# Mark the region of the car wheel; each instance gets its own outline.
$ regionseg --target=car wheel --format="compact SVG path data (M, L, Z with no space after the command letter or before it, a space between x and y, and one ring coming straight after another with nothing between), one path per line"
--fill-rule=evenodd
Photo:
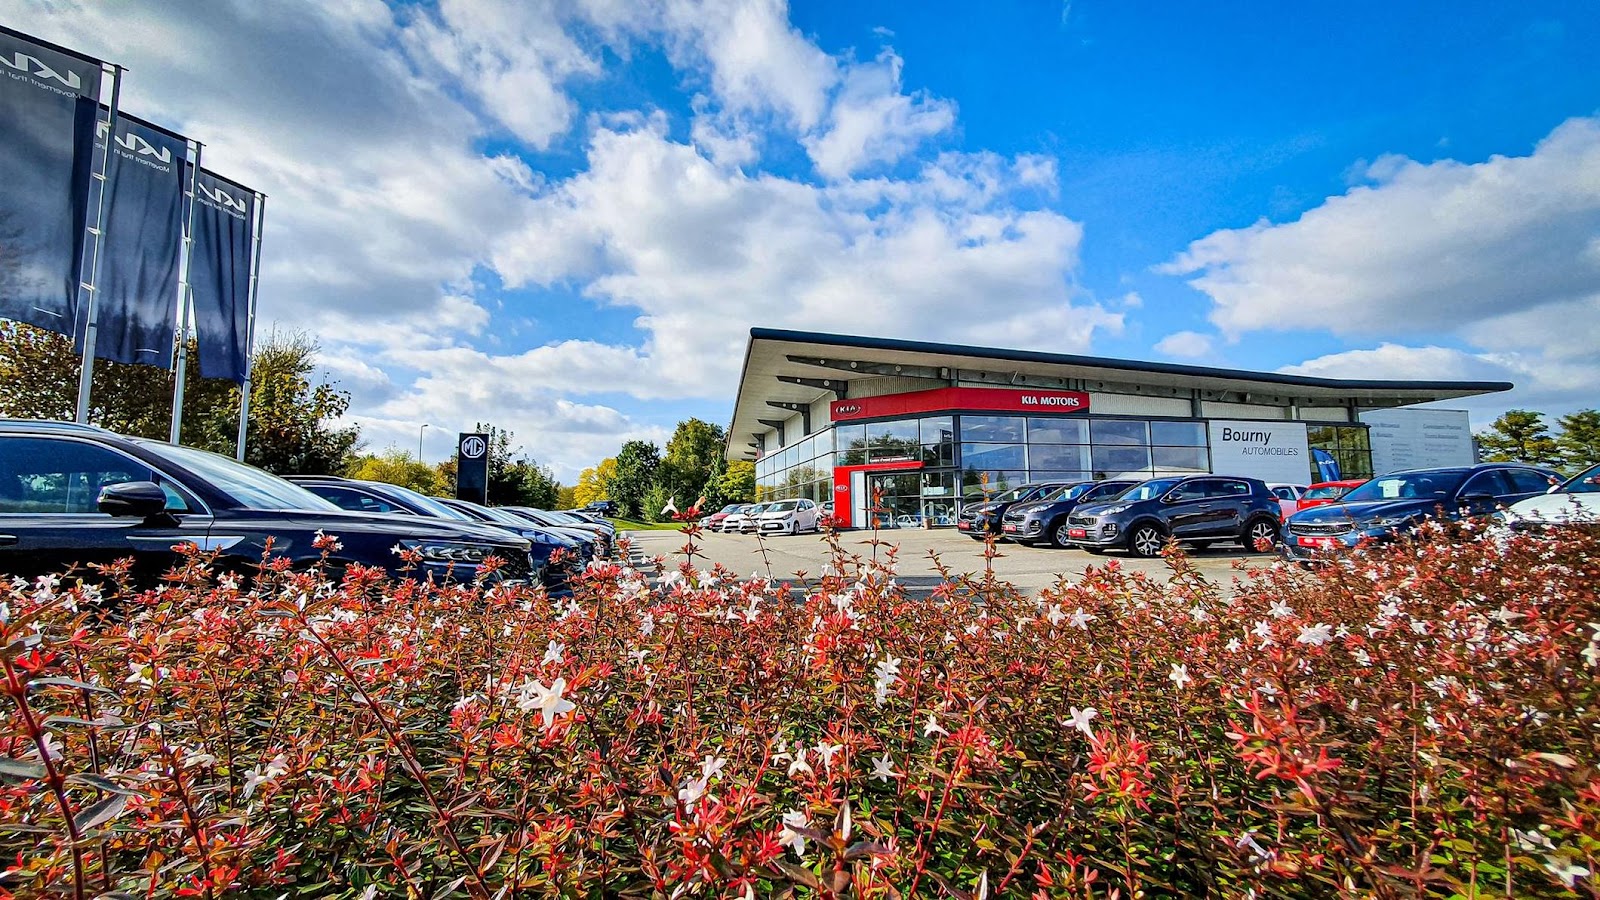
M1271 552L1272 547L1276 545L1279 531L1276 524L1265 518L1258 518L1250 523L1247 528L1243 540L1246 550L1255 552L1264 540L1268 545L1268 550L1259 552Z
M1142 524L1134 528L1129 537L1128 548L1135 555L1146 558L1151 558L1159 555L1165 543L1165 537L1157 527L1147 524Z
M1059 548L1066 548L1069 544L1069 526L1064 518L1051 526L1047 531L1051 536L1051 542L1054 547Z

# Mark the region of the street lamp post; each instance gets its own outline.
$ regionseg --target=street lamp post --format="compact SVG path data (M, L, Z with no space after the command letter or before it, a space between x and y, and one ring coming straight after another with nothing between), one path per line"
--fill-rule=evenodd
M419 429L419 437L417 458L419 463L423 461L423 438L425 431L425 429L429 427L429 423L423 423Z

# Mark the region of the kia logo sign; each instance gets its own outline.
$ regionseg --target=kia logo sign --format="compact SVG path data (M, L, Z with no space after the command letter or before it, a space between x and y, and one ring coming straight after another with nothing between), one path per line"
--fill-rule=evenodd
M73 72L59 73L37 58L18 51L10 59L0 55L0 64L28 75L41 79L52 79L75 91L80 91L82 83L78 75Z
M860 412L862 408L859 404L848 403L836 406L834 411L838 414L846 415Z
M834 489L836 493L847 493L849 489L848 485L841 484L837 485L836 484Z
M459 451L463 457L471 459L481 458L485 453L487 448L484 439L475 435L471 435L463 439L460 444Z

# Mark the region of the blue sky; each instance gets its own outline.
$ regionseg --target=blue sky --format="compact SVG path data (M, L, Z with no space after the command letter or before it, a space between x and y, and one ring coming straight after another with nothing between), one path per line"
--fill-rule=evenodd
M447 431L496 422L567 481L633 436L663 440L683 416L726 422L748 328L759 325L1345 376L1514 380L1517 392L1471 404L1478 426L1511 405L1562 413L1600 403L1600 79L1600 16L1591 3L930 3L691 0L442 0L424 3L89 2L0 0L0 22L130 66L125 107L206 142L207 164L271 195L261 306L268 320L314 334L373 446L414 447L424 421L432 459L449 453Z

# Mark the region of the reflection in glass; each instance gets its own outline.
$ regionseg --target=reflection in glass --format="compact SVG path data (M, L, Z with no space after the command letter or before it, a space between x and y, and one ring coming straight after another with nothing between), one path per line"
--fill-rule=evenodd
M1207 450L1203 448L1177 447L1156 447L1152 449L1153 459L1153 467L1158 470L1203 473L1209 471L1209 458Z
M1030 444L1028 451L1029 466L1030 470L1090 470L1091 464L1090 447L1078 445L1052 445Z
M1206 447L1208 443L1206 429L1202 422L1150 422L1150 444L1180 447Z
M996 444L962 443L961 448L961 456L964 466L980 469L1021 469L1027 467L1026 458L1023 446L1019 444Z
M1056 418L1029 418L1028 423L1028 439L1030 443L1084 444L1089 443L1088 422L1083 419Z
M1106 446L1097 445L1092 450L1093 468L1098 478L1102 473L1106 477L1118 477L1124 475L1144 475L1151 467L1150 449L1146 447L1118 446L1114 445Z
M1097 445L1149 445L1148 423L1141 421L1099 419L1091 421L1091 432L1092 442Z
M992 416L965 416L961 417L961 435L964 441L985 442L1022 442L1024 438L1024 419L1020 417Z

